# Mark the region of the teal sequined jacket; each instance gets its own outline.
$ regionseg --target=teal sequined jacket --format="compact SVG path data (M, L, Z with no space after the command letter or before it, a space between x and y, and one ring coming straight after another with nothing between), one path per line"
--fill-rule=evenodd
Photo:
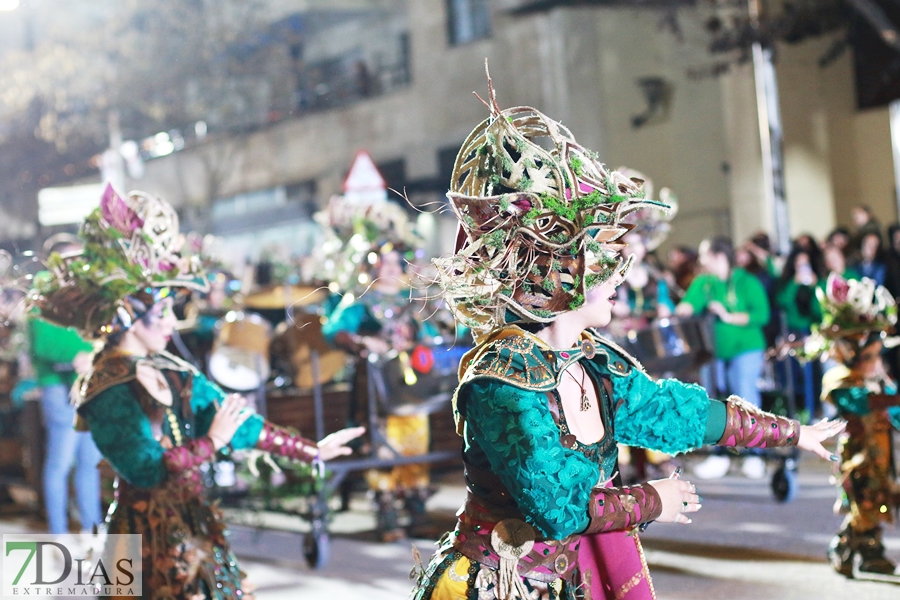
M90 431L97 447L119 475L136 488L149 488L160 486L169 475L163 458L172 442L187 442L205 437L215 415L217 403L225 397L224 391L188 364L168 354L162 353L148 360L167 381L175 397L170 408L155 400L136 379L136 359L119 354L112 354L95 367L95 374L82 384L81 401L78 408L78 427ZM260 415L252 415L239 428L229 445L234 449L249 449L256 447L265 422Z
M461 368L461 382L453 402L458 431L464 437L464 459L470 498L468 505L478 504L481 511L495 512L505 518L517 511L545 539L560 540L585 531L590 525L592 493L615 475L618 443L672 453L687 451L720 440L725 429L725 403L710 399L702 387L673 380L653 381L627 353L598 336L586 336L594 357L588 359L580 348L556 352L535 337L511 326L465 356ZM605 437L595 444L584 445L570 434L556 389L567 366L579 360L600 392Z

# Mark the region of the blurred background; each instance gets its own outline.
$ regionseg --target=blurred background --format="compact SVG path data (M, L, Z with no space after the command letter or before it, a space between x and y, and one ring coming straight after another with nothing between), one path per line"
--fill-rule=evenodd
M61 196L40 191L112 180L122 189L141 188L175 203L187 228L225 237L237 258L254 258L269 242L287 254L307 252L314 238L309 215L340 187L355 152L370 152L390 188L405 191L413 205L442 200L459 143L488 112L470 93L485 93L484 59L488 57L501 106L531 105L560 120L612 167L626 165L677 191L682 207L668 244L678 246L713 232L742 239L759 230L790 236L804 231L821 237L838 225L850 225L850 207L866 203L883 223L897 220L897 204L889 104L900 92L895 3L887 0L579 0L333 0L109 1L3 0L0 26L0 239L7 248L25 248L62 229L72 230L86 208Z
M18 263L66 240L97 205L107 181L120 191L139 189L169 200L179 213L182 229L211 240L227 303L205 298L209 327L185 326L202 340L189 348L204 366L210 354L232 350L264 355L265 368L233 387L257 395L271 419L309 431L334 431L359 409L377 429L384 398L349 401L355 369L370 368L327 344L321 329L338 299L312 295L338 280L327 262L305 273L302 264L337 235L316 215L339 194L394 198L425 245L413 258L426 271L429 258L452 251L458 225L445 200L457 152L470 131L490 113L472 92L487 98L486 59L501 108L530 105L561 122L613 169L626 165L676 194L679 212L648 262L669 285L672 308L699 270L695 250L702 239L722 235L736 242L739 264L761 277L776 315L767 341L772 348L784 341L780 315L798 303L793 295L779 306L776 292L797 278L796 253L809 263L797 285L811 288L853 264L900 292L900 227L882 230L900 216L900 4L895 0L161 0L0 0L0 246ZM727 475L703 488L712 503L693 529L653 527L644 539L661 598L792 598L895 597L891 584L847 581L831 572L823 552L837 525L828 465L809 461L798 476L796 456L776 457L758 479ZM306 471L279 497L270 471L261 489L246 474L242 488L224 465L209 473L210 486L225 499L239 486L229 513L235 548L266 599L297 596L380 599L406 597L411 561L408 541L379 543L376 511L360 477L348 477L341 490L312 488ZM0 378L0 531L40 529L42 434L35 393L11 393L28 372L25 344L4 339ZM413 536L426 557L432 541L452 525L464 491L448 400L455 381L455 363L440 373L441 402L422 410L431 421L432 483L427 494L428 524ZM759 389L805 419L827 413L808 374L793 373L770 356ZM669 328L669 314L640 313L640 323L622 318L618 335ZM373 441L341 477L381 459ZM309 356L330 353L336 366L322 379ZM436 351L447 351L454 326L445 330L428 341ZM900 537L890 528L884 540L889 553L900 552ZM837 258L833 265L822 258L818 243L827 239ZM296 335L294 307L309 329ZM875 233L879 248L867 251L863 239ZM707 347L695 362L711 361L716 349ZM801 319L800 338L808 334L814 321ZM900 357L893 355L889 368L900 374Z

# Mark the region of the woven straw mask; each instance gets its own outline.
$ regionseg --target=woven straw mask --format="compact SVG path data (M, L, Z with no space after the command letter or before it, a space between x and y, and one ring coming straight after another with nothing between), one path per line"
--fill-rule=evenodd
M455 161L448 199L460 222L455 255L434 260L443 294L456 318L478 334L513 321L550 322L562 313L582 306L588 290L627 268L620 255L621 239L634 225L623 222L627 214L647 208L667 210L666 204L645 199L641 181L604 168L594 152L580 146L568 129L531 107L519 107L501 110L497 104L489 77L491 116L478 125L466 139Z

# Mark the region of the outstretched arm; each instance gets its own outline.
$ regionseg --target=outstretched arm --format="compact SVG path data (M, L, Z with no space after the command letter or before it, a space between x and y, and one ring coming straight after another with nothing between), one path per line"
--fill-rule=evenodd
M294 429L277 425L266 420L246 408L246 399L237 395L226 395L222 389L202 375L194 375L192 405L197 415L198 433L205 434L214 441L216 449L229 445L236 450L256 448L275 455L305 462L310 462L317 458L328 460L351 453L351 449L345 445L365 432L362 427L344 429L328 436L319 442L307 439Z
M723 402L710 399L702 387L672 379L653 380L639 369L633 369L627 376L613 376L613 399L615 406L615 431L617 440L623 443L671 453L683 452L708 444L736 447L759 448L796 445L829 460L833 455L822 446L823 441L841 432L846 425L842 423L829 423L801 427L798 421L765 412L734 396Z

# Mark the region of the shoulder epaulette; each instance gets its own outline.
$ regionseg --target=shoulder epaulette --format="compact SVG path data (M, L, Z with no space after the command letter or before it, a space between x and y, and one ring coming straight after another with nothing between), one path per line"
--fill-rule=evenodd
M458 433L462 436L462 424L458 408L458 392L465 384L484 379L491 379L528 391L548 392L557 388L567 366L583 358L604 363L606 370L615 375L626 376L634 369L644 370L639 362L621 347L593 331L584 332L581 346L563 351L555 351L537 337L515 326L506 326L491 333L478 345L463 356L459 369L459 384L453 396L453 409Z
M79 407L85 404L103 392L117 385L133 381L136 376L136 363L133 356L120 352L101 352L95 359L90 372L78 378L73 387L73 401Z
M484 378L495 379L523 389L542 391L547 391L556 387L555 356L541 340L517 327L506 327L493 333L483 342L463 356L460 366L460 384Z
M135 380L137 361L134 356L121 352L113 351L100 353L95 360L91 372L77 380L73 389L73 395L76 406L81 406L94 398L101 393L115 386ZM197 369L188 362L167 352L163 351L143 360L148 360L155 368L183 372L198 373Z

